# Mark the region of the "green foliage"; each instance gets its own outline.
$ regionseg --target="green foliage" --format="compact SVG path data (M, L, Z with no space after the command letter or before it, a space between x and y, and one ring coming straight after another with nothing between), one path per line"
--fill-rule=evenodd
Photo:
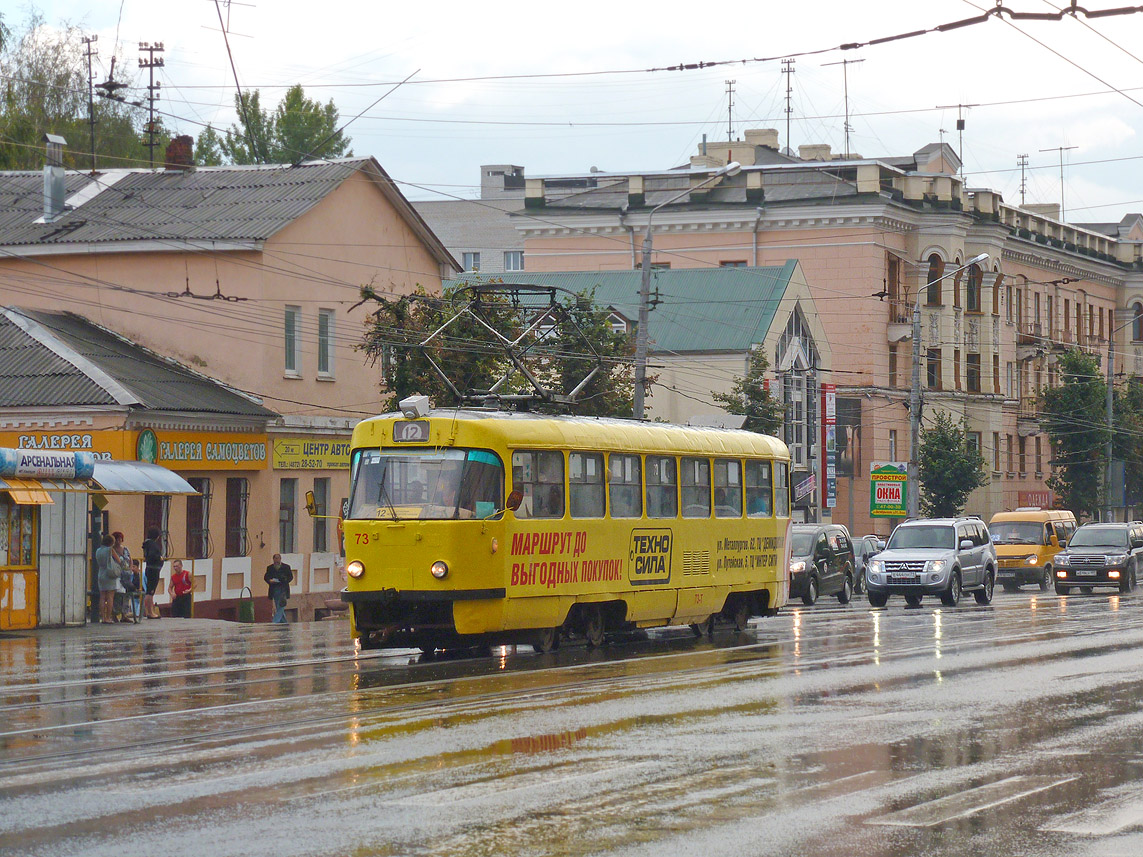
M362 290L362 299L376 305L360 349L381 366L384 408L394 411L399 400L413 394L427 395L436 406L460 405L462 396L489 390L506 372L510 379L497 390L506 394L532 393L532 388L504 355L491 332L470 314L456 315L470 300L463 285L447 289L441 297L429 296L420 286L414 294L392 299L381 297L368 287ZM571 412L588 415L630 417L632 406L631 344L626 336L614 334L608 323L608 312L594 303L591 295L581 295L562 304L598 353L606 357L603 368L587 385L575 406L540 403L530 409L542 412ZM590 372L589 347L562 324L529 348L528 368L543 384L561 393L567 393ZM524 319L506 300L485 297L482 317L505 338L515 339L524 331ZM443 335L422 350L418 345L430 334L452 320ZM456 388L455 393L434 369L432 363L442 368Z
M1114 416L1113 457L1125 461L1127 495L1129 499L1143 497L1143 379L1132 375L1123 385L1114 390Z
M240 124L231 126L219 141L220 152L229 162L237 164L270 163L291 163L304 159L335 158L351 156L350 139L339 130L339 113L332 99L324 105L306 97L302 85L296 84L289 89L272 113L262 107L259 90L247 91L235 96L235 108Z
M1104 467L1103 449L1107 438L1106 423L1106 385L1101 371L1099 358L1075 349L1056 357L1061 381L1059 386L1042 390L1040 400L1041 422L1051 444L1053 473L1046 482L1057 494L1064 506L1077 514L1086 513L1092 515L1100 508Z
M37 170L44 165L44 133L58 134L68 140L65 165L70 168L91 169L91 153L87 67L80 28L69 24L48 27L41 16L33 10L17 34L0 25L0 72L5 84L0 96L0 169ZM94 101L96 163L100 168L146 166L149 152L144 144L145 111L117 100L96 97ZM157 121L158 162L171 135ZM117 79L123 80L123 64L117 63Z
M772 397L765 386L765 373L770 366L764 350L759 347L751 351L745 376L735 378L730 393L714 392L713 397L728 413L747 416L743 428L758 433L774 435L780 430L783 420L782 405Z
M199 134L195 142L194 155L194 161L197 166L220 166L223 162L223 155L221 147L222 138L209 123Z
M925 517L951 517L961 514L971 492L986 483L985 463L978 449L968 444L967 423L957 423L948 413L938 412L931 425L922 430L918 461L918 472L922 490L919 507Z

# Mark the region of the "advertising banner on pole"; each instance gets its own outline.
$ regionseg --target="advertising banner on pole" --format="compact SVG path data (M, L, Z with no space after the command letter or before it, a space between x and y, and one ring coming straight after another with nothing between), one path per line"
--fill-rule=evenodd
M825 465L822 469L823 489L821 496L824 510L836 507L836 462L837 454L836 431L837 414L836 395L836 384L821 384L822 398L822 439L821 448L824 452L823 460Z
M873 461L871 467L870 514L874 517L887 517L900 518L907 517L908 475L908 462L895 462Z

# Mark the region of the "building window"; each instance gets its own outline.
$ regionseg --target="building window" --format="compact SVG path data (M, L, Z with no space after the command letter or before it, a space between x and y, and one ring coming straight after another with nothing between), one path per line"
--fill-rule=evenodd
M982 436L980 432L972 431L967 431L966 436L967 446L970 451L975 451L978 455L982 455Z
M1071 303L1069 299L1064 299L1063 306L1064 335L1065 341L1070 339L1071 325Z
M525 270L524 263L524 252L520 250L504 251L504 271L521 271Z
M300 342L301 308L294 306L286 306L284 320L284 369L287 374L295 375L300 374Z
M297 478L282 478L280 484L279 535L278 552L289 554L295 552L295 530Z
M226 487L226 542L225 555L228 557L249 555L249 543L247 529L247 518L249 499L249 480L245 478L227 478Z
M961 283L964 272L962 269L956 273L952 279L953 303L954 307L961 307ZM958 266L961 264L959 259L954 263Z
M317 368L318 375L327 376L333 376L334 358L334 311L330 309L319 309L318 316Z
M980 355L977 353L968 353L966 356L966 379L967 391L971 393L981 393L981 376Z
M959 349L954 349L954 389L959 391L961 388L961 353Z
M1041 437L1037 435L1035 438L1035 468L1037 475L1041 474L1043 470L1042 463L1042 444Z
M897 430L893 429L889 429L889 461L897 461Z
M1013 465L1014 461L1013 454L1013 440L1012 435L1009 434L1005 436L1006 444L1006 451L1007 471L1011 474L1014 470Z
M1005 313L1007 323L1013 323L1013 291L1012 286L1009 285L1005 287L1006 305L1006 309Z
M313 535L313 552L318 553L328 552L328 515L331 480L327 477L314 479L313 490L314 500Z
M188 483L200 494L187 496L186 513L186 554L188 558L195 559L208 558L212 553L209 525L212 487L211 480L206 478L187 478Z
M652 270L653 269L664 270L668 270L672 267L670 262L652 262L650 266Z
M1132 340L1136 342L1143 342L1143 303L1136 302L1132 308L1133 315L1132 330Z
M889 345L888 360L888 382L890 387L897 387L898 360L898 350L896 345Z
M748 266L746 260L725 260L719 262L719 267L728 268L740 268Z
M1001 467L1000 432L993 432L992 439L993 437L993 469L995 472L999 472Z
M1013 363L1010 361L1006 363L1006 398L1011 399L1015 399L1015 368Z
M1055 339L1055 327L1054 316L1053 299L1052 295L1046 295L1046 326L1048 338Z
M993 381L994 393L998 395L1001 393L1001 384L1000 359L998 354L993 354Z
M929 389L937 390L941 389L941 350L938 348L927 348L926 375L926 384Z
M997 271L993 273L995 277L992 287L992 316L1000 316L1001 281L1003 280L1003 275Z
M172 554L169 538L169 523L170 497L162 495L146 495L144 499L143 532L145 533L153 527L159 530L162 548L164 557Z
M10 568L18 567L35 569L38 563L37 548L38 543L37 532L38 506L11 502L7 496L0 496L0 565ZM5 602L9 598L5 592Z
M465 271L475 272L480 270L480 252L463 252L462 257L462 263Z
M977 265L972 265L968 271L968 276L966 300L966 310L969 312L981 312L981 296L983 276L982 269Z
M926 304L932 306L940 305L941 301L941 290L940 279L943 275L944 269L944 261L939 255L934 254L929 257L928 264L927 284Z
M1017 440L1018 446L1018 456L1019 472L1022 477L1026 472L1026 438L1023 436L1019 436Z

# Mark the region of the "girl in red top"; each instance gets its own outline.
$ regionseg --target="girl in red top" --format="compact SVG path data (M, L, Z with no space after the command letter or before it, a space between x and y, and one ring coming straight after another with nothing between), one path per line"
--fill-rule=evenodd
M172 597L171 608L171 617L192 618L193 586L193 579L190 571L184 571L181 560L174 560L172 564L172 571L170 584Z

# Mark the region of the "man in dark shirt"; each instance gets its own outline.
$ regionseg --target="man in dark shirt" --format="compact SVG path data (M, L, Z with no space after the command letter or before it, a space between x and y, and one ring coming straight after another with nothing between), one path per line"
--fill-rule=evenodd
M282 562L281 555L276 553L272 556L273 562L267 567L264 579L269 586L269 596L274 603L275 611L271 622L281 624L286 624L285 608L290 594L290 584L293 579L293 572L290 566Z

